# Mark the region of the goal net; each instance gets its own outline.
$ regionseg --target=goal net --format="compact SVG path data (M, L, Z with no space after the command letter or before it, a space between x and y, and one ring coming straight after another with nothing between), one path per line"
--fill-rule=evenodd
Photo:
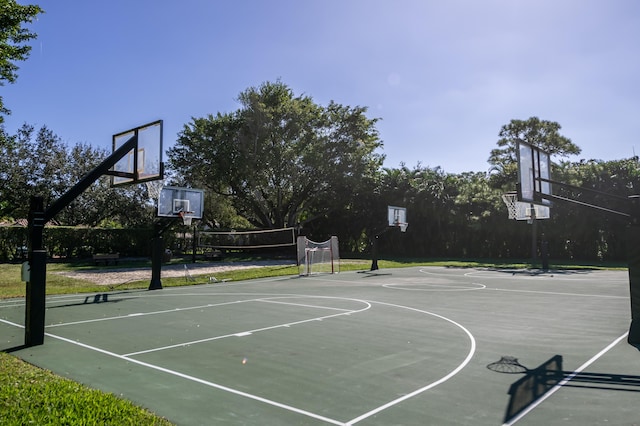
M339 259L338 238L333 235L329 240L322 242L315 242L310 240L304 236L297 237L297 255L299 271L299 275L308 275L318 273L339 273Z

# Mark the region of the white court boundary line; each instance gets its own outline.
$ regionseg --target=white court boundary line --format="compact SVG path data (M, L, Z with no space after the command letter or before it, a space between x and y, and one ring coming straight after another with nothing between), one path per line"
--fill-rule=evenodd
M285 296L274 296L274 298L286 298L296 297L352 300L366 303L370 305L362 310L369 310L373 303L421 313L441 319L461 329L468 336L470 343L470 349L464 360L453 370L441 378L429 384L382 405L351 420L343 422L285 404L225 386L153 364L138 360L127 355L122 355L77 341L50 333L44 333L49 337L106 355L165 373L237 395L244 397L335 425L348 426L353 425L391 407L416 396L445 382L456 375L469 364L476 351L476 341L470 331L458 323L446 317L428 311L390 303L366 300L326 296L298 295L289 294ZM349 315L359 311L348 311L327 317L333 317L341 315ZM1 322L23 328L22 326L0 319ZM295 322L305 322L318 320L313 319ZM267 302L266 298L262 298L262 302ZM233 335L238 336L238 332Z
M480 271L468 272L463 274L447 273L442 273L434 272L421 268L418 272L428 275L442 276L451 278L454 277L482 278L486 279L533 280L543 280L549 276L507 276L497 275L503 273L487 271ZM514 292L536 294L544 294L561 296L580 297L606 298L613 299L628 299L628 296L620 296L601 294L591 294L564 292L559 292L539 290L508 289L489 287L485 285L483 290L509 292ZM553 280L561 280L570 282L585 281L600 282L598 278L585 279L585 277L565 278L567 277L554 277ZM623 284L629 281L621 279L616 281ZM480 285L484 284L472 282L471 284ZM432 291L430 290L422 290L425 291Z
M550 271L546 273L538 274L524 274L524 270L518 270L512 273L513 275L509 276L507 271L496 271L476 270L474 271L465 273L464 276L475 278L482 278L518 280L542 280L551 279L554 281L559 281L578 282L582 281L593 282L601 282L605 280L608 282L623 283L628 282L628 277L622 278L607 278L590 275L589 276L576 274L577 275L563 275L562 272L554 272ZM605 271L604 272L618 272L626 274L625 271ZM594 273L598 271L590 271Z
M389 303L379 302L373 302L380 304L414 311L431 315L444 320L454 325L462 330L468 337L471 343L470 350L466 357L460 365L442 378L410 393L391 401L347 422L346 425L352 425L413 397L418 395L432 388L445 382L459 373L472 359L476 349L476 342L470 331L458 323L450 319L440 315L419 309Z
M0 318L0 323L2 323L19 328L25 329L25 326L20 324L14 323L10 321L3 319Z
M218 340L230 337L240 337L249 335L260 332L272 330L280 328L287 328L292 326L306 323L316 321L363 312L371 308L371 304L365 301L360 301L356 299L347 299L349 300L358 301L364 303L365 307L359 310L348 310L324 307L326 309L331 309L343 311L343 312L336 314L310 318L293 322L274 325L241 332L237 332L224 335L201 339L193 341L179 343L172 345L144 350L130 353L122 355L127 357L165 350ZM250 302L263 302L267 303L269 299L254 299ZM269 302L271 303L283 303L281 302ZM317 306L312 306L315 308L321 308Z
M421 282L413 283L383 284L382 287L395 290L414 291L421 291L428 292L432 291L451 292L471 291L482 290L486 288L486 285L472 282L467 284L459 283L449 285L447 284L432 284ZM417 286L425 286L429 288L420 288ZM414 285L417 288L409 288ZM476 286L478 287L471 287Z
M189 375L138 360L89 345L49 333L45 333L47 336L91 350L135 364L152 369L214 388L240 396L248 398L290 411L333 424L338 425L344 425L344 423L336 420L288 405L231 388Z
M470 271L462 273L456 273L459 271L443 269L445 267L426 267L418 267L418 271L426 275L433 275L447 277L458 277L481 278L519 280L539 280L552 279L555 281L566 281L570 282L581 281L601 282L604 278L596 276L586 276L577 274L573 276L563 275L561 271L556 272L550 271L544 274L534 274L526 275L521 273L527 271L523 269L516 270L518 273L509 276L507 270L501 271L491 271L474 268L463 268ZM627 271L608 271L604 270L600 272L619 272L626 275L624 278L606 278L607 282L622 283L628 282ZM597 269L589 272L599 272Z
M589 366L600 358L619 343L622 340L628 336L628 331L623 334L579 367L566 378L561 381L538 399L536 400L514 418L508 422L503 423L503 426L511 426L520 420L556 392Z
M487 287L486 290L490 291L513 292L522 293L541 294L556 295L560 296L583 297L603 298L620 299L629 299L629 296L621 296L598 294L583 294L579 293L559 292L548 291L532 290L511 289L507 289L491 288Z

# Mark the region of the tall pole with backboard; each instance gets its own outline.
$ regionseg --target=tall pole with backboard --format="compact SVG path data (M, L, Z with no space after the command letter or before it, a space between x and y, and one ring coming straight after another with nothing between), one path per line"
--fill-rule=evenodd
M376 232L372 241L371 240L372 256L372 264L370 270L374 271L379 269L378 264L378 251L379 237L388 230L394 228L399 228L402 233L406 232L408 225L405 207L389 206L387 208L388 215L387 226L382 231Z
M538 148L519 140L517 144L519 182L518 187L518 201L530 202L536 204L549 204L553 201L569 203L621 216L628 218L627 243L628 270L630 294L631 322L627 339L629 344L640 348L640 195L634 195L627 197L623 197L586 188L582 188L550 179L550 164L549 154L542 151ZM551 194L551 184L578 191L593 193L613 199L623 200L628 211L621 211Z
M165 247L162 235L176 220L181 220L185 226L190 226L193 219L202 219L203 215L204 201L204 190L191 188L166 186L161 189L158 199L157 210L156 214L160 221L156 222L156 228L152 244L152 278L149 286L149 290L162 289L161 278L161 265ZM195 252L197 245L195 228L194 226L193 243L193 260L195 263Z
M29 216L29 282L27 280L25 318L25 346L42 345L44 341L46 298L46 261L47 255L44 243L44 225L51 220L63 209L103 175L113 175L136 182L140 181L142 171L144 174L144 160L139 164L139 156L130 153L139 151L140 134L138 130L158 126L160 139L155 141L156 147L161 152L162 147L161 138L162 121L158 121L124 133L125 138L114 149L113 153L64 194L45 209L42 197L32 197ZM135 159L131 165L132 171L118 171L118 162L130 155ZM160 154L157 165L161 179L162 163ZM157 174L145 179L150 180L159 178Z

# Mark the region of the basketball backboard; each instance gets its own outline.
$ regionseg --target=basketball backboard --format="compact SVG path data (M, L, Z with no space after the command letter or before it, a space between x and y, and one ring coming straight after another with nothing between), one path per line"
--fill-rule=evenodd
M516 147L518 163L518 180L519 184L517 193L519 202L529 203L547 206L551 205L551 200L543 195L551 195L550 172L551 161L549 153L543 151L537 147L521 141L517 141Z
M406 208L402 207L392 206L388 206L388 226L393 227L400 227L401 231L405 232L408 225L406 218Z
M171 218L186 217L192 219L201 219L203 215L204 197L204 191L199 189L184 188L178 187L164 187L161 191L158 200L158 204L157 217L173 217Z
M162 179L164 174L162 158L163 148L162 140L163 132L163 124L162 119L130 130L113 135L112 140L112 144L113 152L132 138L136 138L136 147L115 164L109 173L112 177L111 186L115 187L135 183L140 183L148 181Z

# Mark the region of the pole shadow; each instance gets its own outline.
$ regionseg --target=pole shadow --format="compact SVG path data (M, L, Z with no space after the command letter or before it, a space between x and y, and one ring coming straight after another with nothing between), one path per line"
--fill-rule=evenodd
M552 389L560 384L565 387L599 389L613 391L640 392L640 376L602 373L564 371L562 367L562 355L555 355L534 369L529 369L518 362L516 357L504 356L498 361L487 365L488 369L496 372L512 374L523 374L525 375L510 385L508 392L510 396L504 419L505 424L513 419Z

